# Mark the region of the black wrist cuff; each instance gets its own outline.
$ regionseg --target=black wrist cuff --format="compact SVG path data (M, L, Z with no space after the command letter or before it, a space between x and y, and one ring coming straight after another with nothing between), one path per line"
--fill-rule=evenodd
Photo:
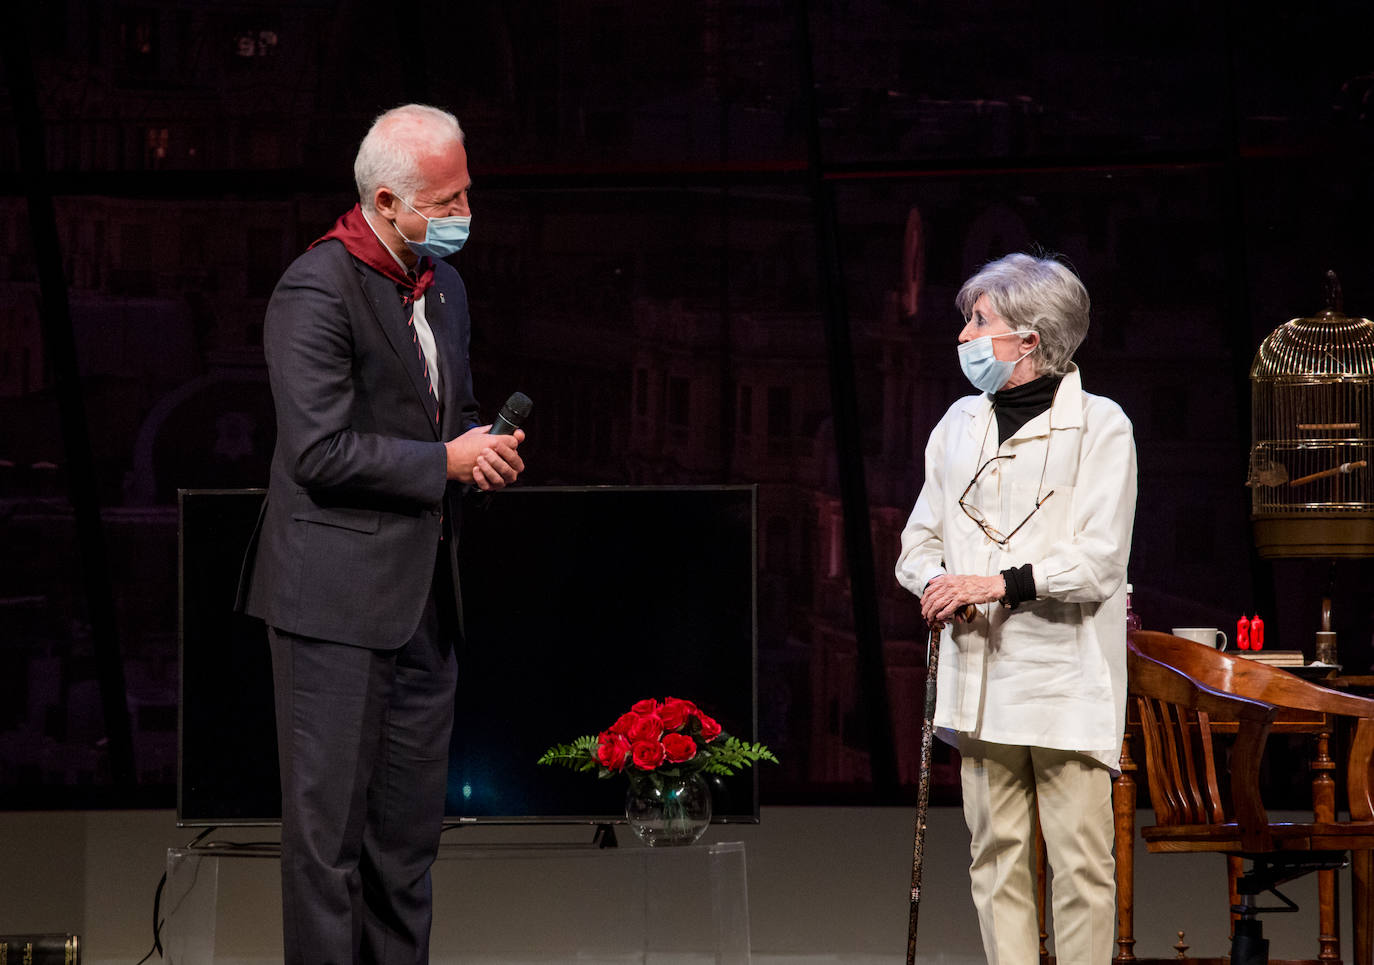
M1033 572L1031 564L1025 564L1019 567L1005 569L1001 573L1006 585L1006 595L999 601L1001 606L1009 610L1014 609L1021 603L1032 601L1036 598L1036 593Z

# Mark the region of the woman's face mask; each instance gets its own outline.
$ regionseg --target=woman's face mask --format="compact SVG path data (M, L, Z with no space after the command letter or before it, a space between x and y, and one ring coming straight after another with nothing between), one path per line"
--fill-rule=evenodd
M1016 365L1028 352L1012 360L1002 360L995 356L992 338L1024 337L1033 333L1026 331L1019 331L979 337L958 345L958 353L962 371L976 389L988 393L994 393L1005 385Z

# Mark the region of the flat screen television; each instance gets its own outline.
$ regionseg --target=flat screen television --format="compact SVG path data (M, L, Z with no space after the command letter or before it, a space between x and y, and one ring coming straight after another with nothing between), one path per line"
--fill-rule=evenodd
M742 740L757 741L756 488L749 486L710 487L519 487L477 500L465 510L459 548L467 638L461 649L446 814L451 823L623 823L625 783L534 763L547 747L605 729L638 698L674 696L693 700ZM232 611L242 558L264 497L263 490L181 490L179 496L180 625L180 695L177 810L179 825L270 825L281 820L269 651L263 624ZM715 822L758 821L757 771L749 768L714 787Z

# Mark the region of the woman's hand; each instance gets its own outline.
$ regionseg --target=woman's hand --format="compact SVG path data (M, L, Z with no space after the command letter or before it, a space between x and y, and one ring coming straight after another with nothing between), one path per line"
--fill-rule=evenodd
M922 597L922 615L928 623L946 622L966 606L998 601L1006 595L1005 579L1002 575L984 576L947 574L931 579Z

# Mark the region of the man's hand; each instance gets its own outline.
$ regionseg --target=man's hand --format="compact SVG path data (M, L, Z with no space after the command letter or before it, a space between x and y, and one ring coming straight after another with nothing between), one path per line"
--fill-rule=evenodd
M473 428L445 444L447 457L447 478L473 484L483 491L495 491L513 483L525 466L516 449L526 436L524 429L516 429L513 435L489 435L490 425Z
M1004 577L999 574L992 576L956 575L941 575L931 580L922 597L922 615L928 623L945 622L968 604L980 604L999 600L1007 593Z

